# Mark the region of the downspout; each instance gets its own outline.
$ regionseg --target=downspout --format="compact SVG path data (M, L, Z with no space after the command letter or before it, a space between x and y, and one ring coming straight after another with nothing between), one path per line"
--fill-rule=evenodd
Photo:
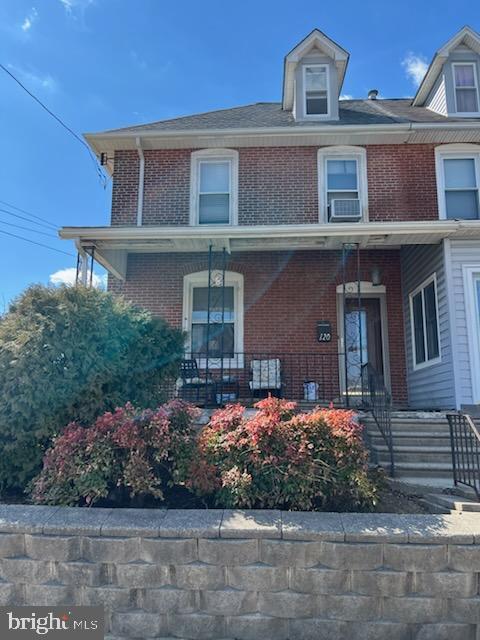
M138 191L137 214L137 226L142 226L143 218L144 183L145 165L145 160L140 137L136 137L136 147L138 152L139 158L139 178Z

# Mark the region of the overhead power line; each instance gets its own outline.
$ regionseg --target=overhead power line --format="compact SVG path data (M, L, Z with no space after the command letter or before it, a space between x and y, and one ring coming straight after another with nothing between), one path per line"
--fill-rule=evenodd
M55 231L58 229L52 225L48 224L49 225L39 222L37 222L33 220L2 208L0 208L0 212L3 213L7 214L16 218L29 222L30 224L34 224L43 228Z
M41 221L45 223L55 229L59 227L47 219L46 219L34 214L30 212L5 201L0 200L0 204L2 204L10 208L25 214L30 217Z
M106 186L106 179L102 171L99 166L97 158L95 157L87 143L57 115L52 111L19 80L7 67L0 63L0 68L6 73L36 102L53 118L83 146L85 147L95 167L96 172L104 187Z
M0 229L0 233L9 236L22 240L41 247L66 255L74 257L71 253L61 250L55 248L32 240L6 231Z
M42 235L48 237L56 239L59 239L55 235L38 230L27 227L26 226L18 225L1 220L0 219L0 224L9 226L24 230Z

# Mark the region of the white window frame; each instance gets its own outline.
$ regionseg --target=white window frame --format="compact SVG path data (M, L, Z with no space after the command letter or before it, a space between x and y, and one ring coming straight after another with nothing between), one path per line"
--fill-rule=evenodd
M190 225L194 226L209 227L219 227L238 224L238 151L231 149L203 149L191 153L190 192ZM224 224L212 223L199 223L199 202L200 170L201 164L208 162L229 162L230 166L230 179L229 222Z
M357 163L357 178L358 196L360 203L361 218L359 222L368 222L368 190L367 167L367 156L365 147L345 146L336 146L332 147L323 147L318 150L317 157L318 185L319 221L322 225L329 223L328 217L327 172L327 160L355 160ZM357 224L355 223L343 223L346 224Z
M466 319L469 352L472 390L472 399L474 404L480 403L480 322L479 315L477 311L477 304L475 286L476 279L480 277L480 263L474 264L463 265L462 269L463 273L464 294Z
M477 70L477 66L475 62L469 61L461 62L452 62L453 89L454 93L455 114L460 117L467 117L478 116L480 112L480 94L479 90ZM458 111L457 100L457 88L455 74L455 68L458 66L473 66L473 72L475 85L471 87L460 87L460 89L475 89L477 97L477 111L473 112L466 112Z
M225 271L225 287L234 287L234 353L241 354L233 358L223 358L223 364L222 366L222 358L209 357L209 368L213 369L222 367L231 369L238 368L243 368L244 336L244 276L239 273L231 271ZM197 287L208 287L208 271L206 270L185 275L183 281L183 329L186 335L186 343L185 348L187 352L192 351L191 336L191 330L193 310L193 289ZM199 368L205 368L206 364L206 358L200 358L196 361Z
M326 119L330 117L331 111L330 81L330 73L329 64L319 63L306 64L303 65L302 72L303 94L303 117L306 119ZM319 68L326 69L326 73L327 113L323 114L307 114L307 100L306 93L307 95L306 82L306 68Z
M436 271L425 280L411 292L409 294L410 320L411 333L413 370L416 371L435 365L441 362L442 358L441 339L439 319L438 292ZM425 297L423 292L425 288L434 282L436 319L438 342L438 349L439 353L437 357L428 360L427 334L426 327L425 301ZM425 361L421 363L416 363L416 349L415 328L413 308L413 298L422 291L422 308L423 326Z
M480 145L472 144L447 144L445 145L440 145L435 148L436 179L437 185L437 194L439 214L439 219L447 219L445 179L444 159L473 159L475 163L475 173L480 207Z

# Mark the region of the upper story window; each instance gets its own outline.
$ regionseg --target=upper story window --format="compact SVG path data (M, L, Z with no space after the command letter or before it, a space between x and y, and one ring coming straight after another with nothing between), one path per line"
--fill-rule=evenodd
M366 164L366 154L365 149L358 147L328 147L319 149L318 156L319 196L319 214L320 222L356 222L367 219L368 202Z
M452 63L454 82L455 98L456 112L460 114L478 114L479 110L479 106L478 83L475 64L473 63Z
M209 149L192 153L191 170L190 219L190 223L194 225L215 225L236 224L237 220L238 165L238 152L231 150L223 150Z
M480 180L480 145L445 145L436 149L437 169L437 179L440 217L448 219L467 219L474 220L480 218L480 198L479 194Z
M437 291L436 282L436 274L434 274L424 282L409 295L412 333L413 361L414 369L422 368L440 361L440 351L438 317Z
M328 115L329 111L328 106L328 65L309 65L304 67L304 93L305 101L304 112L306 116L315 116Z

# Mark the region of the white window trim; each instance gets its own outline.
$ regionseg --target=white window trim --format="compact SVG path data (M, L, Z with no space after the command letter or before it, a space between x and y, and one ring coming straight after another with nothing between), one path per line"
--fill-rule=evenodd
M437 280L436 271L411 292L409 294L410 320L412 348L412 362L414 371L421 370L440 363L442 359L441 338L439 320L438 293ZM422 363L416 363L416 352L415 329L413 309L413 298L433 282L434 283L436 315L437 330L439 355L436 358L428 359L427 337L426 326L425 301L424 295L422 295L422 310L424 337L424 347L426 360Z
M304 64L302 69L303 87L303 117L306 119L326 119L330 118L331 114L330 77L330 70L328 64L321 63L313 63L311 64ZM307 91L306 86L306 68L324 68L326 70L327 114L307 114L307 102L306 95Z
M439 214L439 219L447 219L445 187L444 159L474 159L475 163L475 174L480 197L480 145L472 144L447 144L436 146L435 151L436 179L437 185L437 194Z
M480 322L478 316L475 290L474 283L476 276L480 277L480 263L476 264L463 265L463 278L465 307L470 363L472 394L472 399L474 404L480 403Z
M190 225L194 226L209 227L220 227L225 225L212 223L208 224L199 222L199 187L200 183L199 176L200 166L202 161L229 161L230 165L230 197L229 226L238 224L238 151L231 149L216 149L212 148L192 152L191 157L190 186Z
M469 61L461 62L452 62L453 89L454 93L455 114L459 117L471 117L478 116L480 112L480 95L478 81L477 70L477 66L475 62ZM477 104L478 110L474 112L462 112L458 111L457 102L457 87L455 77L455 66L472 66L474 74L475 87L464 87L467 88L475 88L477 97Z
M319 221L322 225L328 223L328 213L327 206L328 202L327 193L327 159L344 160L356 160L357 164L358 195L360 200L361 218L360 222L368 222L368 190L367 167L367 158L366 149L362 147L350 146L334 146L319 148L317 154L318 187Z
M232 286L234 289L234 352L242 355L232 358L223 358L223 367L231 369L238 368L243 368L244 336L244 276L240 273L229 271L225 271L225 286ZM193 289L196 287L208 287L208 270L198 272L185 275L183 281L183 329L187 336L185 348L187 352L191 350L191 332L193 297ZM215 358L209 357L209 369L221 368L222 365L221 358ZM206 358L201 358L197 360L197 365L201 368L205 368L206 364Z

